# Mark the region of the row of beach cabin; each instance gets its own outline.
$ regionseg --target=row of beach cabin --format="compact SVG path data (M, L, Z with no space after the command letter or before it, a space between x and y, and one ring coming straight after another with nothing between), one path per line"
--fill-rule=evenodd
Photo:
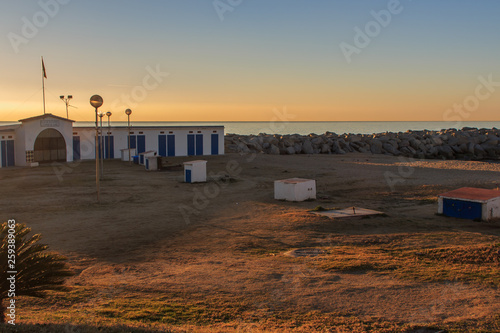
M48 114L20 120L18 124L0 126L0 167L19 166L28 166L34 163L69 162L80 160L92 160L96 158L95 127L81 127L73 126L75 121ZM98 153L106 159L121 159L121 151L130 148L135 149L135 155L148 151L154 151L159 156L191 156L224 155L224 126L134 126L130 128L130 137L128 127L109 127L105 126L99 135L98 142Z

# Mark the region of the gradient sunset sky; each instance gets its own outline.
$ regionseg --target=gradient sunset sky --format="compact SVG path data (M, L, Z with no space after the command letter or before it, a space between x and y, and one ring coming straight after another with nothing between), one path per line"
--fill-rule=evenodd
M79 121L92 121L95 115L88 98L99 93L105 101L101 111L112 111L117 122L127 120L123 110L130 106L135 121L267 121L274 117L273 109L286 107L294 121L441 121L453 116L466 121L500 121L500 2L493 0L476 1L426 0L410 1L300 0L135 0L49 0L33 1L3 0L0 5L1 53L0 104L0 121L16 120L42 114L41 55L45 60L47 112L65 117L65 106L58 96L72 94L75 98L71 101L70 118ZM358 48L348 61L340 46L348 44ZM454 104L468 103L468 110L453 110ZM159 82L149 74L160 70ZM372 36L359 37L357 28ZM479 78L495 83L486 87ZM382 24L376 22L373 12L378 13Z

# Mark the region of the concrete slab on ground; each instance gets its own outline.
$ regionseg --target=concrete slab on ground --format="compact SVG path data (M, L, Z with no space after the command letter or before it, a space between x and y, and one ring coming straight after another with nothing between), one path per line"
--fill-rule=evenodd
M333 219L352 218L367 216L380 215L385 213L378 211L357 207L350 207L345 209L339 210L316 211L311 212L318 215L326 216Z

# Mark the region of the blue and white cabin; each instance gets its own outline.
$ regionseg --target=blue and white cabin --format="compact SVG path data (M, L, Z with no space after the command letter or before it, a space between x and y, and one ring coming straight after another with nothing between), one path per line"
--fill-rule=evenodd
M0 145L1 167L16 166L28 166L32 163L69 162L79 160L92 160L96 158L95 141L95 127L84 127L74 126L74 121L49 114L19 120L19 124L0 126ZM135 148L137 154L149 151L155 151L158 156L191 156L224 155L224 126L131 126L129 139L127 126L111 127L104 126L98 140L98 152L107 159L120 159L120 149Z

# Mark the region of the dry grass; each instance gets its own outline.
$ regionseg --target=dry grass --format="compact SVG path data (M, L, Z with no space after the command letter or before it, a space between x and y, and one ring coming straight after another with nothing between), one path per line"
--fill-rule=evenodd
M397 171L396 159L376 157L385 163L359 164L340 156L315 156L314 161L306 156L258 156L250 163L245 156L233 155L209 159L209 165L215 172L225 170L229 160L237 160L243 171L188 223L180 215L178 205L192 203L195 191L203 192L205 184L190 185L181 183L178 170L153 173L116 163L107 163L108 177L103 183L103 202L98 206L93 200L93 164L82 163L59 183L50 168L1 170L2 183L0 208L43 234L53 249L67 256L76 275L67 282L73 289L68 293L51 293L47 299L19 298L18 327L0 326L0 332L124 333L183 332L423 332L500 332L500 311L498 307L500 276L498 253L500 249L500 222L478 223L435 216L435 196L458 185L457 178L486 187L491 180L491 172L476 171L465 174L459 170L420 168L394 192L390 192L383 176L385 170ZM291 203L273 201L272 180L284 177L316 178L323 200L316 202ZM388 215L358 220L334 221L307 212L320 204L325 208L358 206L384 211ZM310 253L317 256L292 257L285 254L300 248L319 249ZM25 206L26 199L34 204Z

